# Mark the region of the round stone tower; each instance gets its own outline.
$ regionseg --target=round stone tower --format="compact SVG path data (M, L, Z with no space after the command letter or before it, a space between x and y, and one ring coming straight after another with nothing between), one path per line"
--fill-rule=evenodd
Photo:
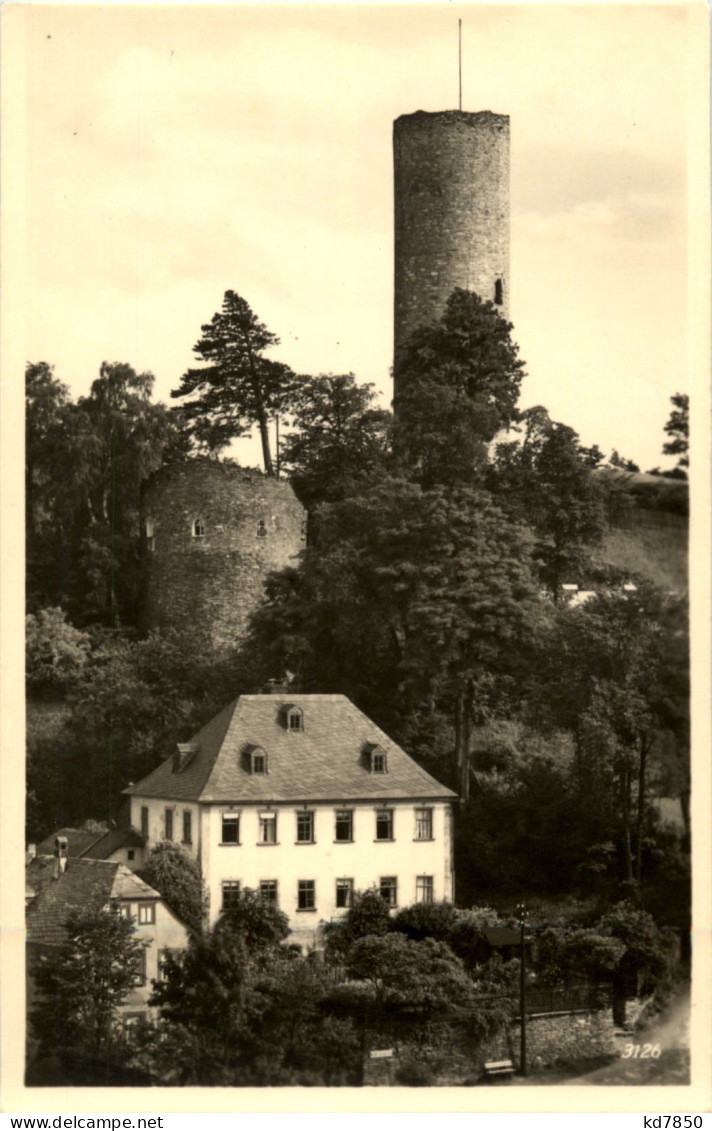
M456 287L467 289L496 304L504 317L508 317L510 224L509 187L509 117L486 111L475 113L459 111L417 112L399 117L394 124L395 259L395 301L394 354L396 361L407 337L418 326L440 317L449 296Z
M306 539L306 514L289 483L203 457L165 466L152 475L143 487L142 516L144 560L144 625L147 629L174 630L194 639L197 652L227 654L236 650L244 636L249 616L264 599L264 581L270 572L295 564Z

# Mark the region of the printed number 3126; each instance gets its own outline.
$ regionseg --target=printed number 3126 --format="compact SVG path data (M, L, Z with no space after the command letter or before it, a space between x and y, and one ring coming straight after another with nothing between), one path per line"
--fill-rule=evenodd
M661 1054L661 1048L659 1043L652 1044L648 1043L642 1045L629 1043L626 1044L622 1053L622 1058L658 1059Z

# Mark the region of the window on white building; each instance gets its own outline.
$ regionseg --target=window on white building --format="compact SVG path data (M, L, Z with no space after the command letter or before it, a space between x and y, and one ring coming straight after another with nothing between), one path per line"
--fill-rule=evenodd
M297 843L314 843L314 813L311 811L299 811L297 814Z
M192 844L192 812L189 810L183 810L183 843L187 845Z
M338 842L351 842L353 839L353 812L350 810L337 810L335 816L335 840Z
M147 806L141 806L141 833L144 838L148 838L149 830L149 810Z
M165 977L165 971L167 960L170 956L179 954L181 952L176 948L164 948L157 951L157 980L162 981Z
M251 756L251 769L253 774L267 774L267 756L263 749L258 748L252 751Z
M315 880L298 880L298 902L297 909L300 911L311 911L316 909L315 898Z
M146 957L146 949L142 947L135 959L135 969L136 969L134 985L138 988L146 985L147 978Z
M155 909L155 903L138 903L138 921L139 925L154 924L156 920Z
M173 841L173 810L170 808L166 808L164 812L164 838L169 841Z
M433 812L431 808L415 808L415 840L429 840L433 839Z
M393 840L393 809L381 809L376 811L376 840L381 841L388 841Z
M291 706L287 712L287 729L291 732L300 732L304 730L303 712L299 707Z
M234 908L239 904L240 888L240 882L236 880L222 881L221 889L222 891L222 912L229 911Z
M278 906L278 880L261 880L259 887L260 897L267 902Z
M240 844L239 837L240 818L239 814L222 814L222 823L221 844Z
M277 814L274 812L264 812L259 814L259 843L264 844L277 844Z
M353 888L354 882L352 878L336 879L336 908L351 908L353 901Z
M416 903L423 904L428 904L433 902L434 898L434 881L432 876L418 876L416 879Z
M390 907L397 907L397 877L388 876L380 878L380 892L381 896Z

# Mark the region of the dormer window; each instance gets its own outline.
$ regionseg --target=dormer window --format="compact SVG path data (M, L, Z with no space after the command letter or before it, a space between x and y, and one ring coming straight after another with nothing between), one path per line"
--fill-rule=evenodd
M248 749L249 766L251 774L258 775L266 775L268 771L268 762L267 755L263 748L254 746Z
M202 519L199 518L194 521L193 525L192 530L193 537L198 538L205 538L205 525Z
M303 712L299 707L291 706L286 709L286 720L287 730L291 732L300 732L304 730Z
M365 753L368 766L371 772L377 774L384 774L388 772L387 767L387 756L385 751L380 745L368 743L365 748Z
M264 519L259 519L257 526L257 535L259 538L263 538L267 536L267 528L266 523Z

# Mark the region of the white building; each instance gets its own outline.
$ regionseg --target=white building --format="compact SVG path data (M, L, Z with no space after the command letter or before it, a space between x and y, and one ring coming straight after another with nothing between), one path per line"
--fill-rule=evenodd
M344 696L291 694L280 691L267 695L242 695L143 780L124 791L130 796L132 825L144 836L147 851L164 839L179 842L199 862L208 891L210 922L215 921L241 888L247 887L276 903L288 915L291 929L301 942L314 940L319 923L344 914L355 891L377 886L392 907L453 898L451 807L455 794L430 776Z

